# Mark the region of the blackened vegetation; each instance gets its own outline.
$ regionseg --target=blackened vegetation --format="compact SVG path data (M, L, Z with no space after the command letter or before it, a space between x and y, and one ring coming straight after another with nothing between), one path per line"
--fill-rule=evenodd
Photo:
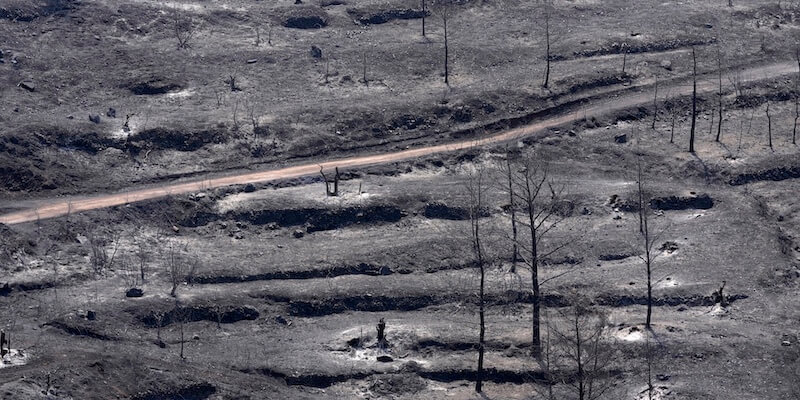
M339 266L323 269L304 270L294 271L281 271L259 274L233 276L205 275L197 276L193 278L193 283L204 284L236 283L269 280L308 279L331 278L340 276L355 275L381 276L396 273L391 268L372 264L362 263L355 265L349 265ZM401 270L397 273L410 273L410 270Z
M676 38L652 42L631 42L617 41L604 45L599 48L574 51L572 56L581 57L590 57L615 54L621 54L626 53L631 54L653 52L662 52L682 48L713 44L717 42L715 38L708 39L689 37L680 37Z
M454 295L437 295L399 296L400 297L364 295L330 298L322 300L297 300L279 296L269 295L263 295L271 301L287 303L290 315L300 317L317 317L354 311L363 312L408 311L418 310L426 307L460 302L464 299ZM653 298L653 306L676 306L681 305L689 307L710 306L715 305L714 296L694 295L671 295ZM592 300L592 305L612 307L624 307L634 305L647 305L647 297L621 294L607 293L599 295ZM498 305L532 304L534 296L528 291L508 291L502 294L485 296L487 304ZM565 307L570 305L569 299L565 296L558 294L548 294L541 296L540 305L547 307ZM749 296L738 294L728 296L727 301L731 302L747 298Z
M412 9L397 9L372 11L353 8L349 8L347 11L349 15L353 18L356 23L364 25L381 24L396 20L400 20L417 19L430 16L430 12L426 10L427 11Z
M713 199L707 194L699 194L701 195L682 197L684 196L670 196L652 199L649 206L653 209L662 210L674 210L697 209L709 209L713 207L714 203Z
M135 95L159 95L183 89L183 84L160 76L155 77L151 77L141 81L130 82L122 85L122 87L128 90Z
M333 209L308 208L292 210L262 210L238 214L231 216L238 221L245 220L258 225L276 223L282 226L289 226L306 225L308 232L331 230L353 225L383 222L397 222L407 214L398 207L386 205L374 205L372 206L358 206Z
M228 133L225 129L219 128L214 128L198 131L186 131L178 129L154 128L139 132L129 138L128 149L133 152L137 152L143 149L158 149L162 150L167 149L182 151L195 151L209 144L219 144L227 142L228 138Z
M24 2L20 1L14 2L10 5L0 5L0 19L6 19L24 22L29 22L41 17L58 16L64 16L81 5L80 0L31 0Z
M49 180L44 176L44 172L27 161L17 165L10 165L0 166L0 188L4 190L15 192L20 191L36 191L42 189L50 189L55 188L54 182L46 183Z
M114 340L116 339L99 331L96 327L92 326L84 321L80 321L75 317L70 316L62 319L58 319L47 323L46 325L58 329L71 335L80 336L101 340Z
M591 77L587 80L582 80L572 84L575 78L567 78L555 82L556 86L560 86L565 87L565 92L572 94L592 89L618 84L629 83L634 77L627 73L618 73L604 72Z
M288 375L285 373L268 368L260 368L253 370L247 369L242 372L252 373L255 372L267 376L284 380L287 385L299 386L306 386L320 388L325 388L337 383L344 382L354 379L364 379L374 374L374 372L358 371L333 375L318 374L296 375Z
M202 400L206 399L212 395L217 391L216 387L208 383L198 383L186 386L169 390L153 391L135 395L132 399L135 400Z
M298 29L320 29L326 27L329 19L327 13L319 7L314 7L310 6L308 7L292 8L284 18L282 23L284 27Z
M426 218L435 219L458 220L466 220L470 219L469 210L468 208L464 207L451 206L440 202L432 202L425 205L423 212L423 214ZM479 217L489 217L490 213L488 209L482 208L479 213Z
M736 186L761 181L781 181L783 180L800 178L800 166L787 166L785 167L779 167L756 172L746 173L739 175L729 181L730 185Z

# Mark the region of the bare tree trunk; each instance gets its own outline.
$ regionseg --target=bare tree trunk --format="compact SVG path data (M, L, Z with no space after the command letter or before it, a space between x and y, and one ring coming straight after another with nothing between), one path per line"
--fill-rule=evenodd
M721 137L721 131L723 119L723 98L722 75L722 56L721 51L718 47L718 114L718 119L717 132L715 141L720 143Z
M670 143L674 143L674 135L675 123L676 115L675 117L675 112L673 111L671 116L671 120Z
M444 32L444 62L445 84L449 86L449 57L448 36L447 27L448 11L446 7L442 13L443 24Z
M538 270L539 262L537 233L535 217L536 213L536 208L533 197L527 204L528 208L529 222L531 228L531 265L532 301L532 340L531 353L537 357L541 354L540 322L541 317L540 300L541 295ZM526 182L529 186L531 182ZM530 194L530 187L528 186Z
M367 71L367 64L366 55L365 51L362 55L362 77L364 84L368 86Z
M658 78L656 75L656 78L654 86L654 91L653 112L653 117L651 127L651 129L655 130L656 128L655 126L657 121L658 107L657 98L658 100Z
M421 2L422 8L422 36L425 37L426 35L425 16L426 18L426 0L422 0Z
M696 75L697 73L696 69L697 65L696 60L696 53L694 47L692 47L693 67L693 82L692 105L692 119L690 132L690 136L689 153L695 153L694 144L695 138L696 116L697 90L697 79Z
M623 43L623 56L622 75L624 76L626 72L626 66L628 50L628 47L626 43Z
M769 147L772 151L773 150L772 131L771 127L772 127L771 121L770 108L770 103L768 100L766 110L766 116L768 120L768 141Z
M483 172L481 169L476 176L471 176L468 188L470 193L470 216L472 244L475 260L479 269L480 276L479 297L479 325L478 362L476 378L475 391L479 393L482 392L483 377L484 369L485 335L485 266L484 254L481 240L480 221L480 215L483 208Z
M511 273L516 272L516 266L518 259L518 246L517 242L518 234L516 216L516 211L515 198L512 177L512 167L510 159L510 155L507 151L506 157L507 181L509 195L512 231L512 262Z
M711 135L714 127L714 121L715 115L714 111L715 111L712 107L711 114L710 112L711 118L709 128L709 136Z
M548 6L549 5L545 5L545 28L546 50L546 64L545 75L543 85L544 88L548 88L550 75L550 63L551 59L550 52L551 48L550 43L550 10Z
M796 52L796 58L798 65L798 75L795 82L795 91L794 95L795 105L795 115L793 127L792 138L792 144L797 144L796 140L797 126L798 118L800 118L800 55L800 48Z

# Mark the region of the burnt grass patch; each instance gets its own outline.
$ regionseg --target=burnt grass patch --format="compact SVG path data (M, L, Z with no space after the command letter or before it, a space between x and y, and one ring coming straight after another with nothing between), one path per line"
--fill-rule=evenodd
M122 88L129 90L133 95L162 95L173 91L177 91L183 89L183 84L160 76L156 76L137 81L128 82L122 85Z
M217 392L216 387L208 383L198 383L178 388L174 388L169 390L162 390L143 393L138 394L132 397L133 400L203 400L208 398Z
M354 8L349 8L347 12L354 20L357 23L363 25L374 25L387 23L396 20L402 20L417 19L429 16L431 12L414 9L402 9L380 10L375 11L371 10L366 10Z
M192 281L197 284L210 284L237 283L257 281L276 280L332 278L340 276L351 275L364 275L373 276L390 275L396 272L388 267L365 263L361 263L356 265L345 265L322 269L290 271L279 271L261 274L230 276L210 276L204 275L194 277ZM410 273L411 271L404 271L399 273Z
M573 94L584 91L618 84L629 83L633 80L633 76L627 73L621 73L605 71L593 76L589 77L588 80L581 80L576 82L574 78L567 78L555 82L555 86L564 87L564 91L567 93Z
M687 47L708 45L716 43L716 39L712 38L708 39L691 37L677 37L677 38L661 40L653 42L639 43L632 43L624 41L616 41L608 43L598 48L574 51L572 55L576 57L592 57L606 55L627 53L632 54L655 52L663 52Z
M432 202L427 204L426 204L423 210L423 214L426 218L433 219L458 220L466 220L470 219L470 211L465 207L452 206L439 202ZM489 209L485 209L480 210L480 217L489 217L490 215Z
M384 375L376 371L356 371L338 374L316 374L290 375L268 368L259 368L257 369L248 369L241 371L247 373L256 373L284 380L287 385L326 388L338 383L354 380L360 380L375 375ZM494 368L485 368L483 377L484 381L490 381L496 383L513 383L520 384L524 383L547 382L543 373L532 371L522 371L502 370ZM404 372L413 373L425 379L441 382L472 381L476 380L476 371L472 369L459 369L432 371L416 368L404 368Z
M90 326L82 321L76 321L74 317L66 317L68 318L57 319L44 324L46 325L62 331L68 334L76 336L80 336L94 339L110 341L117 339L99 331L96 327Z
M148 328L164 327L177 322L193 322L204 321L217 322L227 324L238 322L244 320L255 320L261 315L256 309L250 306L223 307L209 306L185 306L174 308L164 312L152 311L138 318Z
M729 184L733 186L738 186L761 181L780 181L800 178L800 166L785 166L754 172L740 174L729 181Z
M262 297L278 302L288 303L288 311L290 315L298 317L318 317L348 312L348 311L361 312L410 311L418 310L426 307L459 302L463 301L463 297L453 295L385 296L362 295L314 300L297 300L286 297L270 295L263 295ZM689 307L712 306L716 303L714 297L709 295L691 295L685 296L672 295L653 298L654 306L685 306ZM615 307L622 307L647 304L647 297L621 294L601 294L593 299L593 304L600 306ZM493 305L533 304L533 299L530 292L516 291L508 291L501 294L487 296L487 304ZM564 307L569 305L568 298L559 294L547 294L539 302L546 307ZM731 303L749 297L739 294L728 295L727 301Z
M329 18L327 13L320 7L308 6L303 6L299 7L294 7L286 12L282 21L282 25L287 28L300 29L320 29L326 27L328 24Z
M263 210L233 215L232 219L239 221L247 221L257 225L273 223L283 226L289 226L306 225L306 229L309 233L317 231L331 230L353 225L386 222L397 222L407 215L405 211L395 206L383 205L374 205L370 206L359 206L334 209L305 208L294 210Z

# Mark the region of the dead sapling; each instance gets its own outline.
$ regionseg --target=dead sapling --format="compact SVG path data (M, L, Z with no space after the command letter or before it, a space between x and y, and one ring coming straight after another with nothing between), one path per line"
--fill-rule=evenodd
M194 20L188 12L184 12L176 8L172 14L173 32L178 43L178 49L187 49L191 47L189 43L195 33L196 28Z
M369 84L369 83L367 75L367 63L366 52L362 54L362 83L366 86L370 85Z
M134 114L136 113L129 113L131 114L126 114L125 120L122 128L123 132L128 133L131 131L130 124L129 126L130 118L136 115Z
M225 80L225 83L229 85L230 90L233 92L241 91L242 90L238 85L237 87L236 81L237 77L234 75L229 75L229 78Z
M0 357L4 357L6 354L10 354L11 349L10 346L10 334L6 335L5 331L0 331ZM5 348L3 347L6 346Z
M621 76L624 78L626 75L627 55L628 53L628 47L627 43L622 43L621 48L623 55L622 71Z
M719 304L722 307L727 307L728 304L727 297L724 293L724 288L726 284L726 281L723 281L721 287L716 291L714 291L713 295L713 299L715 304Z
M340 174L338 168L339 167L335 167L335 174L333 180L330 179L324 174L322 165L320 168L320 174L321 174L326 186L326 196L339 196L339 188Z
M377 344L378 348L382 350L386 349L388 343L386 337L386 324L384 318L381 318L378 323L376 327L377 333Z

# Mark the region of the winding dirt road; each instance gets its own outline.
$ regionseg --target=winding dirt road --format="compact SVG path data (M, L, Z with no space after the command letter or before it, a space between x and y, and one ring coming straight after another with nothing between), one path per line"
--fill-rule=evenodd
M312 163L278 169L238 174L229 176L169 184L117 193L75 198L68 200L61 199L41 200L41 205L0 216L0 223L15 224L62 216L72 213L120 205L140 201L233 185L264 182L318 174L320 166L327 170L337 167L349 168L396 162L433 154L457 151L474 147L517 140L544 130L588 117L597 116L638 106L653 104L653 94L649 91L631 91L612 98L602 100L581 110L548 117L525 126L503 131L482 138L381 154L352 157ZM728 76L736 75L742 83L797 73L797 63L787 61L731 72L722 78L727 85ZM691 81L684 80L667 87L659 88L659 92L675 97L691 94ZM717 78L707 75L698 81L698 92L704 93L717 91Z

